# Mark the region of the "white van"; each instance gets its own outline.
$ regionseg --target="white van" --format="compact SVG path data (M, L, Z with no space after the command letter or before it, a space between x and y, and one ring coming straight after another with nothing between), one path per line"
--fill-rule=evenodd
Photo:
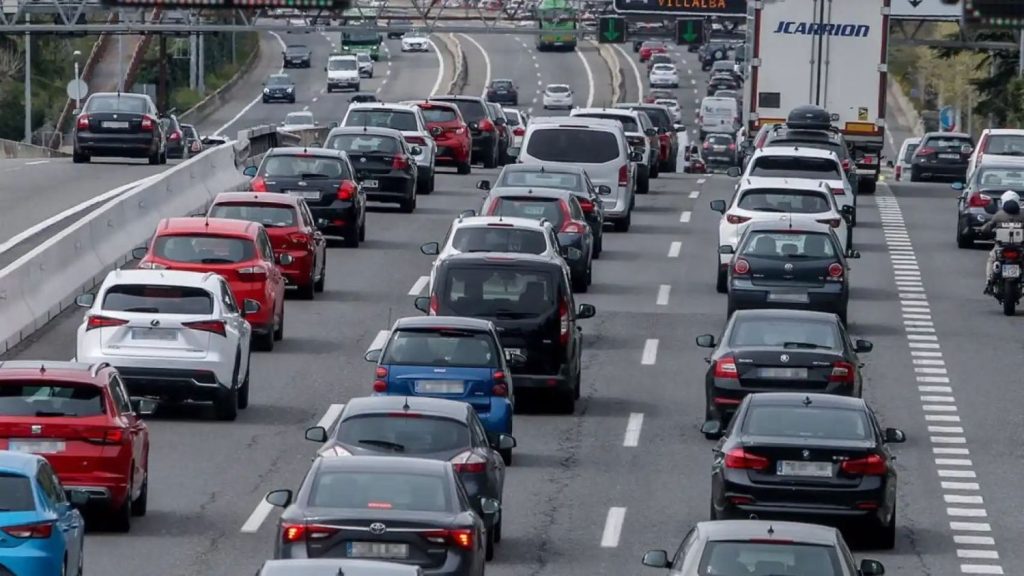
M738 102L732 97L705 97L701 103L698 119L700 141L704 140L708 133L723 133L735 136L740 127L740 118Z
M360 74L360 69L357 57L354 55L333 55L329 57L325 70L327 74L327 85L326 89L328 93L338 90L342 90L350 88L357 92L361 89Z

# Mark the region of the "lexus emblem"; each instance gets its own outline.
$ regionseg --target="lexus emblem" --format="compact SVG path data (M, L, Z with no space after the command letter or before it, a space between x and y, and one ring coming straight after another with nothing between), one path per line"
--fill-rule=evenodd
M780 361L784 363L788 363L790 360L790 356L787 354L782 354L780 357Z
M40 425L31 425L31 434L35 435L39 435L42 434L42 426Z
M158 319L155 319L151 320L150 324L152 327L156 327L160 326L160 322Z
M811 456L810 452L806 449L802 451L802 456L804 460L809 460Z
M788 263L784 265L784 270L788 272L791 272L794 268L794 266L790 263Z
M369 530L372 534L379 535L386 533L386 525L380 522L375 522L369 525Z

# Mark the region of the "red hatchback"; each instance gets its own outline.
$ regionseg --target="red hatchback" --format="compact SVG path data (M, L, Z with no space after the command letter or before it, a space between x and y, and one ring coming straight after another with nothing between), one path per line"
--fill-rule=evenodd
M326 240L304 199L292 195L243 192L224 192L216 197L208 212L207 217L240 220L263 224L270 239L276 258L280 261L281 255L288 254L292 260L290 264L281 266L287 284L297 288L300 298L313 300L315 292L323 292L325 288L326 268Z
M642 44L639 51L639 58L640 62L645 62L655 54L663 54L668 52L667 48L664 43L656 41L647 41Z
M0 361L0 450L33 453L45 457L66 489L78 489L90 495L91 503L103 508L112 528L119 531L129 531L132 517L146 514L148 496L149 431L141 416L150 413L154 404L149 400L131 400L117 371L107 363L92 365L80 363L52 361Z
M138 250L134 255L143 257L138 268L153 269L168 269L201 272L211 272L221 275L228 281L236 301L255 300L260 304L260 310L246 317L253 329L255 346L267 351L273 350L274 341L283 339L285 282L284 275L277 262L286 267L292 263L291 255L283 254L277 259L265 227L259 223L219 218L184 217L162 219L147 249Z
M459 174L471 174L471 157L472 143L470 131L458 107L451 103L429 101L414 104L421 109L424 120L437 145L436 161L437 165L456 165Z

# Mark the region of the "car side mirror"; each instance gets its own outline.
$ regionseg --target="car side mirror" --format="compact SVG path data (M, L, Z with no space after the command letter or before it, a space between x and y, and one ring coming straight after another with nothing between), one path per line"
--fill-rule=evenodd
M642 564L649 567L658 568L669 568L670 564L667 552L663 550L651 550L644 553L642 560Z
M658 131L655 128L651 127L653 128L648 128L644 130L645 135L650 136L654 136L658 135Z
M951 188L958 191L963 191L965 187L963 182L955 182L951 184Z
M845 205L840 208L841 215L848 219L852 218L855 213L855 207L850 205Z
M643 161L643 153L636 151L631 151L629 154L629 160L636 163Z
M364 360L375 363L379 361L382 354L382 349L373 349L367 351L364 355Z
M130 403L132 410L136 415L143 416L148 416L154 414L158 406L158 402L149 398L135 397L130 399Z
M431 135L435 137L439 136L443 133L443 129L442 128L438 126L433 126L435 127L431 127L429 131Z
M857 250L852 249L848 249L846 253L846 258L851 259L857 259L861 258L861 253Z
M85 491L78 489L69 489L65 492L70 505L74 508L79 509L86 507L90 502L90 495Z
M596 314L596 309L593 305L589 304L580 304L577 313L577 319L585 319L594 317Z
M293 491L286 489L279 489L268 492L265 497L265 501L273 506L284 508L291 504L293 497Z
M261 305L258 301L250 299L243 300L242 315L244 317L257 313L261 310Z
M75 304L80 307L87 308L91 308L95 301L95 295L91 293L79 294L75 299Z
M323 230L327 228L330 224L329 220L321 218L315 221L315 227L319 230Z
M881 576L885 574L885 570L883 564L877 560L865 559L861 561L859 572L861 576Z
M526 356L520 353L507 353L506 356L506 360L510 367L514 368L523 366L526 364L527 360Z
M429 305L430 301L429 297L422 296L415 298L414 303L414 307L418 310L426 314L429 313Z
M474 217L477 215L475 210L471 209L461 212L459 215L460 218Z
M686 125L680 124L675 124L673 129L677 132L685 132L687 129Z
M582 255L582 251L576 248L570 247L565 247L563 250L563 257L570 260L578 260Z
M710 208L714 211L725 214L727 207L725 200L718 199L720 200L714 200L710 202Z
M279 255L278 260L280 264L286 266L290 265L294 262L294 258L289 254L286 253Z
M726 173L728 176L733 177L733 178L740 177L742 173L741 172L739 168L734 166L729 168Z
M489 191L491 189L491 185L490 181L486 180L481 180L477 182L476 187L477 189L485 191Z
M72 115L78 117L81 113L81 109L77 108L76 107L73 111Z
M327 432L325 428L321 426L313 426L305 430L305 439L313 442L322 443L326 442L328 438Z
M339 122L335 121L333 121L328 124L328 127L331 129L337 128L340 125Z
M704 334L696 337L696 343L699 347L708 348L713 348L716 344L716 340L714 336L710 334Z
M420 246L420 250L422 254L429 255L435 255L439 254L439 242L429 242Z
M730 245L721 245L718 250L719 254L727 255L735 254L735 249Z
M610 187L606 185L598 185L597 188L597 194L604 196L611 195L612 191Z
M481 497L480 501L481 505L481 512L486 515L492 515L497 514L500 510L501 506L499 501L493 498Z
M870 353L873 349L873 343L867 340L859 339L855 343L855 352L860 353Z
M886 428L884 432L884 438L886 443L904 443L906 439L905 433L901 430L896 428Z
M701 432L705 437L706 439L713 440L721 438L723 434L721 421L715 420L708 420L701 426Z
M422 154L423 150L420 146L416 145L412 145L410 148L410 154L413 156L418 156Z
M657 133L660 135L665 134L668 132L665 128L659 127L657 129Z
M517 443L516 439L512 436L507 434L499 434L496 441L494 443L494 447L499 450L510 450L516 447Z
M134 248L131 252L132 258L136 260L140 260L145 257L148 252L148 247L144 246Z
M247 166L243 171L243 175L249 177L255 177L258 172L258 166Z
M886 163L887 167L892 168L894 167L894 163L892 160L888 160Z

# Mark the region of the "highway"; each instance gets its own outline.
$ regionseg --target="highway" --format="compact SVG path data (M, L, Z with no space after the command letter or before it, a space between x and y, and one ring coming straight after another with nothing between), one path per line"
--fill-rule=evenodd
M488 571L497 576L641 574L640 557L647 548L675 549L693 523L707 519L711 444L697 432L703 419L705 352L692 343L699 333L719 333L725 321L726 298L713 290L719 216L708 209L709 200L730 198L735 181L727 177L674 174L652 180L651 195L640 196L629 234L608 233L590 292L577 299L597 306L597 317L582 322L585 336L583 396L572 418L533 412L516 416L517 453L506 484L504 538ZM874 341L875 351L865 357L865 396L885 425L905 429L909 441L896 448L900 475L898 541L894 551L856 553L884 561L888 574L961 574L961 565L985 565L968 573L995 574L993 560L1012 567L1024 559L1012 542L1022 535L1016 511L1024 508L1024 497L1016 480L1020 418L1014 407L1024 402L1014 344L1019 340L1020 320L1004 317L994 300L982 295L984 251L955 249L952 192L945 184L885 184L875 196L860 197L855 242L864 257L853 262L850 334ZM370 392L373 367L361 358L371 341L397 317L418 314L411 303L431 262L416 249L423 242L441 239L456 213L480 204L474 182L497 172L475 168L472 176L439 175L435 194L421 198L413 216L377 208L369 216L367 241L357 250L331 249L326 293L313 302L288 301L285 339L273 353L255 355L251 406L234 422L215 422L207 409L163 410L151 419L152 443L149 513L126 535L92 532L87 538L87 574L214 576L250 574L271 554L276 513L259 505L266 490L297 487L317 447L303 439L303 429L337 416L337 405ZM542 113L529 90L539 82L566 82L597 105L610 100L608 73L592 45L581 53L595 75L592 95L579 54L536 54L528 36L459 37L471 69L466 94L479 94L488 78L511 77L520 85L521 104ZM391 41L391 75L383 59L370 86L390 100L424 95L438 73L435 54L401 55ZM298 109L308 106L321 122L341 117L346 96L322 94L322 60L330 41L312 33L308 38L317 55L312 70L291 72L301 84ZM63 360L74 354L74 332L82 313L70 312L55 321L12 357ZM701 98L706 78L692 56L680 51L684 81L679 93L690 126L694 109L686 99ZM232 129L282 119L291 106L254 104L231 125ZM636 57L626 44L620 58L630 100L640 93L627 59Z

